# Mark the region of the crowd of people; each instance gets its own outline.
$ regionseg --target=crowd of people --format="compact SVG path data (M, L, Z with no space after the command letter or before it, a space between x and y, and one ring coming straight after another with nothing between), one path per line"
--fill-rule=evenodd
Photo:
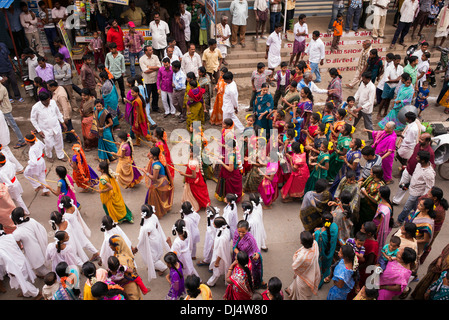
M91 44L92 53L84 55L80 72L81 88L73 83L70 55L60 39L54 38L54 66L32 49L25 48L21 56L34 80L36 101L30 111L31 132L23 134L11 114L14 95L7 95L12 76L2 74L0 85L1 110L0 115L0 236L1 278L8 274L10 286L21 290L24 297L52 300L139 300L150 291L136 270L135 254L141 255L148 273L144 278L150 281L165 274L169 287L166 300L211 300L214 286L221 280L227 285L224 300L310 300L329 282L328 300L390 300L396 297L404 299L411 293L414 299L448 300L448 247L432 262L425 277L418 279L418 270L428 256L444 222L449 205L441 188L435 185L435 155L431 145L431 136L420 121L421 113L428 107L429 84L426 79L430 55L427 42L422 42L419 50L406 58L389 52L384 62L370 41L363 42L357 71L346 87L356 89L355 94L343 97L342 75L335 67L328 70L331 80L327 90L315 85L321 82L320 66L324 65L324 45L318 30L313 30L310 42L305 44L309 34L304 13L293 26L295 40L290 61L281 60L282 26L271 13L273 28L266 40L266 63L258 62L251 77L252 93L250 106L243 120L239 113L239 90L226 60L227 47L236 46L238 33L243 48L245 32L237 22L235 12L243 12L245 0L233 0L231 29L223 16L216 38L204 39L201 23L198 34L201 49L188 40L183 17L187 11L182 3L170 27L163 19L162 10L154 12L149 24L153 37L152 46L144 45L141 35L135 32L136 21L128 18L129 34L124 38L117 20L110 20L105 46L97 32ZM301 247L293 254L293 280L286 288L275 275L264 281L262 256L269 251L263 213L279 203L296 202L304 231L300 233ZM22 198L23 188L17 177L22 173L37 194L47 197L57 196L55 210L48 214L55 241L49 242L45 228L35 219ZM104 240L99 249L90 242L92 232L81 216L77 192L98 194L105 214L101 221ZM135 216L123 199L121 189L130 189L145 183L146 194L142 199L138 244L133 244L119 225L134 222ZM167 130L151 118L153 112L164 113L163 118L174 117L189 133L189 138L169 142ZM174 208L175 175L183 178L180 218L176 220L171 230L163 230L159 220ZM28 147L28 162L24 168L9 148L9 124L19 140L14 148ZM172 143L187 145L189 156L186 164L175 163L170 151ZM337 50L343 26L341 13L336 12L331 25L334 33L333 50ZM150 146L145 167L137 167L134 147ZM47 164L57 160L69 164L56 166L56 188L46 178ZM390 186L393 182L395 158L400 162L399 192L392 197ZM124 46L130 47L130 57L138 59L138 68L131 62L130 76L125 76ZM208 125L220 128L221 138L208 139L203 132ZM79 112L81 119L81 139L72 125L73 112ZM353 11L362 6L362 1L352 0L346 20L358 17ZM201 279L196 269L204 265L211 271L210 279ZM324 107L314 106L314 95L327 95ZM206 233L201 236L199 226L202 210L207 221ZM379 131L374 129L372 115L375 104L378 108ZM203 258L197 262L197 245L204 236ZM394 214L394 207L402 203L408 190L409 195L401 212ZM83 289L72 285L80 280L79 269L86 278ZM85 155L95 150L98 164L91 163ZM39 289L33 284L37 276L44 279L45 286ZM417 107L405 113L403 120L400 116L401 109L410 105ZM199 6L196 14L200 23L205 7ZM222 211L211 203L212 196L223 205ZM381 25L372 37L384 37ZM211 195L207 179L217 183ZM281 1L272 0L272 14ZM63 148L71 145L71 157ZM419 281L413 291L408 284ZM403 6L418 0L403 0ZM265 17L256 12L259 23ZM138 13L141 25L146 17ZM0 57L7 52L3 43ZM437 26L442 19L435 13ZM364 127L357 125L363 117Z

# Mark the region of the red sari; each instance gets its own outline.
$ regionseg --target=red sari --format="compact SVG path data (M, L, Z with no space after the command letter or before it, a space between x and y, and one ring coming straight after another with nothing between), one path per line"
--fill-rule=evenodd
M198 211L202 208L205 208L211 204L208 191L207 186L203 178L198 161L194 160L190 160L185 173L191 176L192 172L196 172L196 178L185 177L185 183L183 197L182 201L190 201L193 207L194 211Z
M174 178L175 171L173 161L172 162L170 151L166 142L166 137L164 137L164 140L156 142L155 146L159 147L161 151L160 157L159 158L161 162L170 172L172 178Z
M228 284L224 297L223 296L224 300L252 300L252 293L251 288L249 284L249 280L248 276L244 270L237 264L234 268L231 275L230 279L232 282L232 284ZM249 269L251 270L251 261L248 264Z
M297 154L293 154L292 159L292 171L287 181L281 190L282 198L285 199L290 197L293 198L299 198L303 196L306 183L310 175L305 152Z
M143 106L142 100L138 97L132 101L133 110L132 111L133 116L132 123L132 130L136 135L138 137L144 137L148 140L149 139L148 128L148 121L146 113Z

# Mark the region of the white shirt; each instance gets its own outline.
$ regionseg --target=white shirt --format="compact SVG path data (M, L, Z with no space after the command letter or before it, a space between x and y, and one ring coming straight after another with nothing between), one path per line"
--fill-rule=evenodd
M411 55L414 56L418 57L418 62L420 63L422 61L422 57L424 53L421 49L420 49L416 51ZM427 49L426 52L428 52Z
M61 128L60 123L64 122L62 113L60 111L55 101L51 99L48 107L45 107L40 101L33 105L31 112L31 116L30 120L34 127L38 132L43 131L44 135L61 134Z
M382 77L377 86L380 90L383 90L385 82L386 81L388 80L387 75L387 74L388 73L384 72ZM389 68L390 66L394 64L394 63L395 62L391 61L386 65L385 70Z
M223 101L222 108L223 114L233 114L238 106L238 90L235 81L232 81L232 82L226 85L223 97Z
M254 10L258 10L263 12L264 11L267 9L268 9L267 1L265 0L255 0L253 6Z
M139 64L142 71L142 74L144 81L145 84L152 84L156 83L158 71L154 71L150 73L145 73L146 70L148 70L148 67L156 67L160 68L161 66L161 62L160 62L158 57L154 54L152 54L150 59L145 53L139 60Z
M25 33L33 33L38 31L37 26L38 21L36 15L34 19L32 17L30 12L27 14L23 12L20 15L20 21L25 31Z
M405 0L401 8L400 12L401 14L400 21L406 23L410 23L414 21L416 11L419 5L418 0L414 0L412 3L412 0Z
M372 0L372 5L374 6L374 14L374 15L381 16L385 16L387 13L390 0ZM383 9L377 6L375 6L374 5L377 4L382 6L387 7L387 9Z
M385 82L386 81L394 80L400 77L403 73L403 66L399 65L396 67L394 66L394 62L393 64L387 67L384 76L386 76ZM395 88L398 86L399 82L395 83L388 83L388 86L391 88Z
M230 12L232 16L232 24L241 26L247 24L248 12L248 4L246 0L233 0L230 6Z
M294 30L295 40L299 42L301 42L305 40L307 38L304 36L297 36L297 33L304 33L308 34L308 27L306 23L303 23L302 27L298 21L294 26Z
M167 36L170 32L168 24L164 21L160 20L159 24L156 24L155 21L151 21L149 25L149 27L152 37L152 47L155 49L163 49L168 46L167 45L167 41L166 40Z
M33 59L29 58L26 59L25 62L27 64L28 68L28 75L30 80L35 80L33 79L37 77L36 70L37 65L38 67L37 54L36 56L35 54Z
M369 81L369 82L366 86L362 81L354 97L355 99L355 105L357 105L357 107L362 107L361 112L365 113L366 114L371 114L373 110L373 106L375 101L376 93L376 88L373 82Z
M321 60L324 59L325 55L325 47L323 41L319 38L316 40L311 39L311 40L304 53L309 55L309 61L312 63L320 63Z
M403 148L413 151L415 147L418 142L418 138L421 132L425 131L425 127L422 125L418 119L417 118L414 122L407 124L407 125L402 133L403 137L404 137L401 142L400 147L400 149L404 149Z
M173 57L177 57L178 58L173 60L173 61L177 60L181 61L182 60L182 56L183 56L182 52L178 46L175 46L173 52ZM165 49L164 52L164 57L167 56L167 49Z
M190 41L191 30L190 29L191 17L191 13L188 11L186 9L184 14L181 13L181 18L184 20L185 24L184 35L185 33L185 39L186 41Z
M280 65L281 61L281 49L282 43L281 32L277 33L273 31L268 38L265 45L269 46L268 55L268 68L273 69Z
M190 56L188 51L182 57L181 66L181 70L187 75L188 72L192 72L194 73L197 78L198 76L198 68L202 65L202 61L201 57L198 53L194 53L193 57Z
M424 61L420 61L422 62L418 63L418 71L417 75L419 76L420 74L424 72L424 75L419 79L419 83L421 83L424 81L426 81L426 74L430 67L428 60Z
M435 182L435 172L431 163L427 168L423 168L420 163L417 163L416 167L410 181L409 193L413 196L421 196L427 194L430 189L434 186Z
M68 17L67 9L64 7L62 6L58 9L57 10L55 6L52 10L52 15L54 19L62 19L67 15ZM67 19L64 24L64 26L66 29L70 29L73 27L71 26L70 25L70 19Z

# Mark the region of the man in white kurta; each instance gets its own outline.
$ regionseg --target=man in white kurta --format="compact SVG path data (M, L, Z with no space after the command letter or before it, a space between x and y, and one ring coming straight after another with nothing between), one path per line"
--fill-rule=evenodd
M11 197L15 202L18 206L22 207L27 215L30 213L25 203L22 198L23 189L19 181L16 177L16 168L15 164L7 160L4 155L0 153L0 183L4 183L8 187L8 191Z
M227 55L227 48L231 46L230 45L231 30L228 23L228 17L224 15L221 18L221 23L217 24L217 38L216 36L217 42L217 47L221 52L223 59L222 63L225 65L229 64L225 61L225 59Z
M29 158L27 167L25 168L24 175L30 182L30 183L37 193L41 188L43 191L43 195L50 195L50 190L43 186L47 185L46 178L46 164L44 158L44 152L45 146L40 140L35 137L30 138L30 134L25 137L27 143L30 147L28 152Z
M436 30L434 38L434 47L436 46L437 38L441 38L440 46L443 46L448 34L449 20L449 3L447 3L447 5L441 9L436 19Z
M10 132L6 121L4 115L2 111L0 111L0 150L5 156L7 160L13 162L15 165L18 173L22 173L24 168L22 164L17 160L11 151L9 147L10 139Z
M425 132L425 127L421 123L414 112L410 111L405 114L405 117L407 124L403 131L402 131L401 135L398 139L396 144L398 147L397 154L404 160L408 160L412 155L414 151L416 145L419 141L419 136L420 138L421 132Z
M374 11L373 30L372 37L377 40L377 37L384 38L384 32L386 20L386 17L390 0L372 0L372 4L374 7Z
M53 155L52 151L54 147L57 158L62 161L66 162L64 151L63 137L61 129L61 124L65 132L67 129L63 116L58 107L55 101L51 99L49 95L45 93L41 93L39 96L40 101L33 105L31 112L31 116L30 120L37 132L44 140L46 157L52 162Z
M270 35L267 40L266 45L266 55L265 57L268 61L268 68L274 71L275 68L280 65L281 61L281 55L282 37L281 33L282 33L282 25L276 25L275 29Z
M229 118L233 120L235 127L236 131L243 133L244 127L238 118L236 113L238 110L238 91L236 83L233 80L233 76L232 72L228 72L223 75L223 80L227 83L223 97L222 112L223 110L223 119Z

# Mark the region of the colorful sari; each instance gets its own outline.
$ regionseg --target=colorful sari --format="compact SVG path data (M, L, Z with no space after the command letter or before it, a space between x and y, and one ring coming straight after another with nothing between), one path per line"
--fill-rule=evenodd
M229 154L228 157L229 161L226 163L233 164L233 171L228 171L225 167L221 166L218 180L215 192L215 198L219 201L224 201L226 194L231 193L237 195L237 201L235 202L240 202L243 195L242 179L242 175L238 167L236 156L233 154Z
M72 157L72 162L76 164L76 166L73 170L73 179L78 187L83 188L81 189L86 189L93 186L98 184L98 176L92 168L87 164L87 160L85 156L84 152L79 144L74 144L72 148L75 154Z
M188 131L191 124L196 121L200 121L203 126L205 122L205 114L203 105L204 103L204 96L205 90L199 86L195 88L192 88L186 92L187 97L188 100L186 104L190 108L190 113L187 114L186 125Z
M377 252L377 256L380 257L382 248L386 244L386 240L391 231L391 229L389 225L390 221L391 213L391 209L387 206L381 203L379 203L376 213L372 221L376 224L377 230L376 238L378 242L379 246L379 251Z
M262 256L259 249L256 241L252 234L248 232L241 238L239 237L239 233L235 231L233 238L233 255L232 259L234 260L236 259L236 255L234 251L236 248L240 251L244 251L248 255L251 265L252 265L251 272L253 283L255 288L259 288L262 283L263 275L263 267ZM256 253L260 254L258 260L254 259L254 254Z
M388 181L392 179L392 172L395 155L396 147L396 141L397 137L396 132L388 133L384 131L373 131L372 134L374 142L371 147L375 149L375 154L376 154L382 157L388 152L391 152L389 156L382 159L382 166L384 177L384 181Z
M140 146L140 140L147 139L145 140L150 140L150 136L148 132L148 119L146 113L145 108L141 99L138 97L132 101L132 130L136 136L136 144Z
M213 125L222 125L223 117L222 107L223 101L223 97L226 84L221 76L217 83L216 87L217 89L217 93L215 99L212 113L210 117L210 123Z
M343 152L343 149L346 149L347 152L350 148L349 145L352 139L350 135L346 136L344 136L341 132L338 137L338 139L336 145L334 145L334 152L330 155L329 162L329 169L327 174L327 178L329 181L333 181L339 172L342 167L344 163L344 160L340 159L341 154L338 152Z
M424 238L424 234L427 233L429 236L429 242L424 244L418 242L418 250L417 254L419 258L429 245L433 237L434 223L434 219L430 218L431 217L417 218L417 217L420 212L417 209L415 212L411 212L407 218L406 218L405 222L412 222L416 225L417 229L417 233L420 233L416 237L417 240Z
M112 117L113 121L113 127L119 126L119 120L121 117L120 111L118 106L119 98L118 92L112 80L106 80L101 89L102 93L102 97L104 102L104 108L108 110Z
M133 151L127 142L122 142L117 153L119 155L116 170L117 175L118 173L117 182L124 188L131 188L140 183L143 177L139 171L135 166L135 163L132 155Z
M133 108L132 103L128 103L127 101L125 108L125 112L124 117L126 122L131 126L133 125L132 116L133 118ZM132 101L133 99L132 94L132 90L130 89L127 93L126 98L127 100Z
M211 80L209 75L207 73L206 76L198 78L198 82L200 87L205 90L204 94L203 95L204 102L207 110L209 110L211 105L211 91L212 93L211 86Z
M258 191L263 201L266 206L270 206L279 196L278 180L277 172L279 168L278 162L273 163L269 162L266 168L266 175L272 177L272 180L265 177L263 178L261 183L258 188Z
M148 205L156 207L155 213L159 219L163 217L167 212L171 210L173 202L174 188L173 189L172 178L170 172L166 170L165 166L159 161L153 162L151 160L147 166L146 170L152 174L155 169L159 169L159 173L158 177L155 181L151 180L146 176L145 178L148 191L146 195L145 201Z
M359 214L359 218L355 224L354 222L354 232L359 231L363 223L368 221L372 221L377 211L377 208L380 201L380 196L378 190L380 187L385 185L384 181L375 181L373 177L369 176L368 178L364 180L360 188L364 188L369 196L369 197L365 196L360 198Z
M318 129L318 125L310 125L310 123L306 123L305 119L310 117L313 112L313 102L309 100L305 101L299 101L296 108L296 114L298 123L295 125L295 129L298 133L295 141L302 142L307 141L308 137L305 133L301 132L301 131L307 124L310 135L313 137L315 134L316 129ZM293 115L293 112L290 113Z
M345 191L349 191L352 197L350 204L349 203L352 213L352 219L351 219L353 222L358 220L359 215L360 197L360 189L358 183L356 182L352 184L347 182L347 178L345 176L340 182L333 196L335 199L339 199L342 192Z
M331 132L330 128L333 124L334 120L335 119L333 114L324 114L322 118L321 122L326 125L326 137L329 142L330 139Z
M197 160L190 160L188 164L185 173L191 176L192 172L196 172L196 178L185 177L184 190L182 198L182 202L189 201L192 205L194 211L198 212L201 208L205 208L211 204L208 191L206 182L205 182L201 172L200 166Z
M333 221L338 227L338 239L343 240L344 242L349 238L351 237L351 233L353 225L353 222L347 216L344 209L342 204L340 203L330 212L333 216Z
M333 130L334 132L331 131L330 141L331 141L334 143L338 141L339 136L340 132L344 126L345 123L347 123L343 120L341 120L333 123Z
M340 106L342 103L342 81L340 77L336 75L336 77L332 79L328 86L327 90L336 90L336 91L328 95L326 102L332 101L336 107Z
M336 223L332 223L329 229L329 233L326 229L324 232L321 228L314 232L315 241L318 243L319 251L319 265L321 273L321 279L317 288L320 289L324 283L324 279L329 276L331 272L331 268L338 240L338 227Z
M248 275L243 268L242 268L237 264L234 268L230 277L232 284L228 284L224 296L223 295L224 300L236 301L237 300L251 300L252 294L251 288L249 283L249 279ZM250 262L248 263L248 266L251 272Z
M330 200L330 193L326 190L321 193L318 193L314 191L307 192L304 196L301 206L300 211L300 218L304 227L304 229L313 233L315 228L322 224L322 218L321 216L323 211L327 206L327 204Z
M82 102L81 106L82 114L81 126L84 143L84 147L87 149L96 148L98 145L98 139L91 131L93 121L94 117L93 113L94 107L95 98L91 97L88 101Z
M167 141L165 136L162 141L156 141L155 146L159 147L160 151L161 151L160 154L159 159L163 166L167 168L168 166L168 171L170 171L171 176L173 179L175 175L175 171L173 162L171 158L171 154L167 144L166 141Z
M358 180L360 176L360 162L362 158L361 150L357 149L358 150L354 150L350 149L346 154L346 160L351 164L357 163L356 169L355 170L356 176L356 180ZM340 183L346 176L346 172L350 169L344 161L343 164L341 168L338 172L330 189L331 194L334 195Z
M443 282L447 275L447 271L445 271L441 274L440 278L429 287L430 293L429 301L430 300L435 301L439 300L443 301L445 300L449 300L449 286L444 284Z
M57 203L59 208L60 201L63 196L67 196L71 198L78 209L80 205L77 201L74 186L74 182L71 176L70 175L66 175L66 179L59 179L57 185L60 189L60 193L58 197L58 201Z
M98 135L98 156L100 160L108 160L112 161L114 158L110 152L117 153L117 145L113 142L114 140L111 127L105 128L101 134L98 130L98 128L103 128L105 125L108 118L112 118L111 114L104 108L99 112L95 109L93 122L91 131ZM103 152L107 150L109 152Z
M171 283L169 291L165 298L165 300L178 300L185 292L184 280L182 264L183 263L179 262L179 267L178 269L174 268L170 268L169 277L170 275L170 283Z
M377 300L392 300L393 297L401 294L406 288L408 284L409 279L412 273L412 271L404 267L396 260L387 263L387 265L384 271L380 276L379 281L379 286L386 285L400 285L401 288L400 291L392 291L384 289L379 289L379 295Z
M320 179L326 179L327 177L328 170L315 166L310 175L309 179L307 180L304 192L306 193L309 191L314 190L316 181ZM316 163L324 166L327 161L328 163L330 158L329 153L320 151L320 153L317 158Z
M255 100L254 105L256 120L255 125L257 125L261 128L265 129L268 135L269 131L272 127L272 120L271 120L266 116L269 114L265 114L260 120L259 117L260 115L265 112L269 113L272 109L273 111L274 102L273 98L271 94L268 93L264 95L258 95Z
M291 172L287 181L281 189L282 199L291 198L300 198L304 196L304 191L306 183L310 175L309 169L307 163L306 156L307 156L305 152L297 154L293 154L292 159L292 168Z
M413 99L414 91L414 86L412 85L408 86L408 87L402 84L399 90L396 98L394 101L394 106L387 115L387 116L382 119L378 124L381 129L384 129L386 124L390 121L392 121L396 123L395 131L401 131L405 128L405 124L401 123L398 118L399 111L405 106L410 105ZM395 101L400 101L398 103Z
M343 259L341 259L334 269L332 280L337 281L343 280L344 284L342 288L338 288L336 285L332 286L329 291L327 296L327 300L346 300L348 293L351 291L355 284L355 280L353 276L355 272L351 269L347 269Z
M110 177L108 174L103 174L100 178L100 182L99 186L100 190L106 189L106 184L108 183L112 186L112 190L106 192L100 193L100 199L102 203L105 213L112 218L115 223L120 223L124 221L133 222L133 218L132 213L125 204L118 184L114 177Z

